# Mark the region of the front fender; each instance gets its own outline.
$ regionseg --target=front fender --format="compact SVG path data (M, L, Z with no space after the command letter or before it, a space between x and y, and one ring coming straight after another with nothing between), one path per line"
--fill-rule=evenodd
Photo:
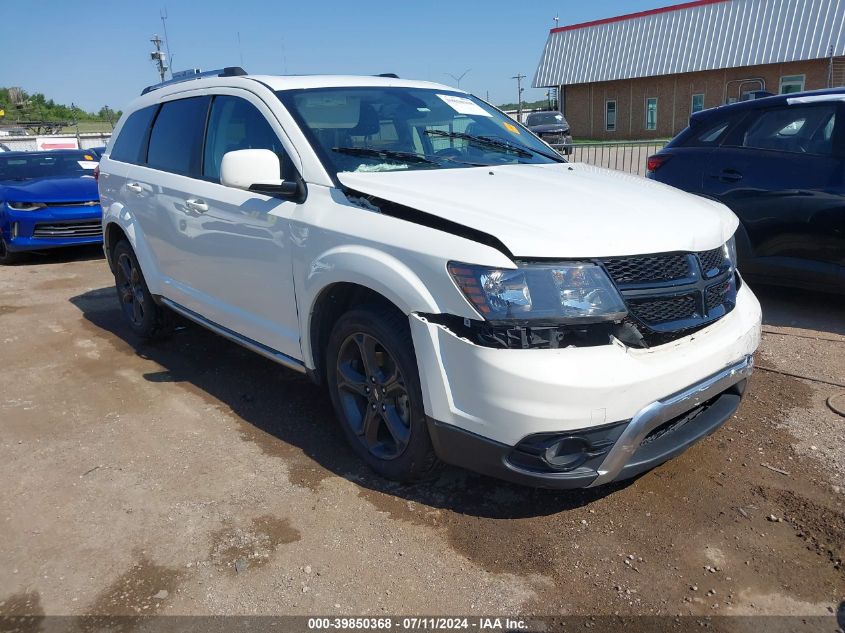
M322 254L309 265L303 276L302 286L297 289L300 309L299 314L302 350L306 366L313 367L314 363L311 347L310 328L317 302L324 290L335 284L348 283L359 285L378 293L394 304L406 315L416 312L439 313L438 304L421 278L403 262L391 255L371 247L356 245L347 245L330 249Z

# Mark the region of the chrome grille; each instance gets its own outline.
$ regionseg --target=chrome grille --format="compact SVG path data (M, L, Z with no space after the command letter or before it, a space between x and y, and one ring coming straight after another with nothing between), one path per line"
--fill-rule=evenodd
M43 238L91 237L102 236L102 224L100 220L91 220L89 221L59 222L53 223L37 223L34 228L32 237Z
M84 201L72 201L52 202L48 202L44 204L49 207L91 207L96 206L100 204L99 200L88 200Z

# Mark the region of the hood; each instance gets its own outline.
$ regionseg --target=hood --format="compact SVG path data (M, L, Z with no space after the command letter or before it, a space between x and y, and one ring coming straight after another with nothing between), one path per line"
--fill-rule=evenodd
M492 167L362 173L340 172L337 179L352 189L404 205L495 236L518 258L588 258L682 251L702 251L718 247L731 237L738 225L737 217L724 205L641 177L582 164L558 163L539 165L513 165Z
M70 177L43 178L26 181L6 181L0 184L0 197L6 200L29 202L37 202L54 203L99 200L99 195L96 181L93 176L86 176Z
M561 123L555 123L553 124L548 124L529 126L529 129L536 134L568 131L571 127L567 124Z

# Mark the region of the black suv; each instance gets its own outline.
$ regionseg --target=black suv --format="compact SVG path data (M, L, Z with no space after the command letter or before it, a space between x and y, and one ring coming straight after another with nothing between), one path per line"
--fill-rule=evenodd
M731 208L742 222L736 236L740 268L744 277L751 281L845 294L845 88L841 88L771 97L719 107L693 114L688 128L648 161L648 177L694 193L719 200Z

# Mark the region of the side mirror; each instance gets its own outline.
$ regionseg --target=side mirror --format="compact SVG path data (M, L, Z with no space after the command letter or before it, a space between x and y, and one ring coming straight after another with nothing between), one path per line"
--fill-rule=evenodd
M292 196L298 194L300 187L297 181L284 181L280 179L281 168L278 156L272 151L265 149L244 149L225 153L222 159L220 182L225 186L271 195L279 195Z

